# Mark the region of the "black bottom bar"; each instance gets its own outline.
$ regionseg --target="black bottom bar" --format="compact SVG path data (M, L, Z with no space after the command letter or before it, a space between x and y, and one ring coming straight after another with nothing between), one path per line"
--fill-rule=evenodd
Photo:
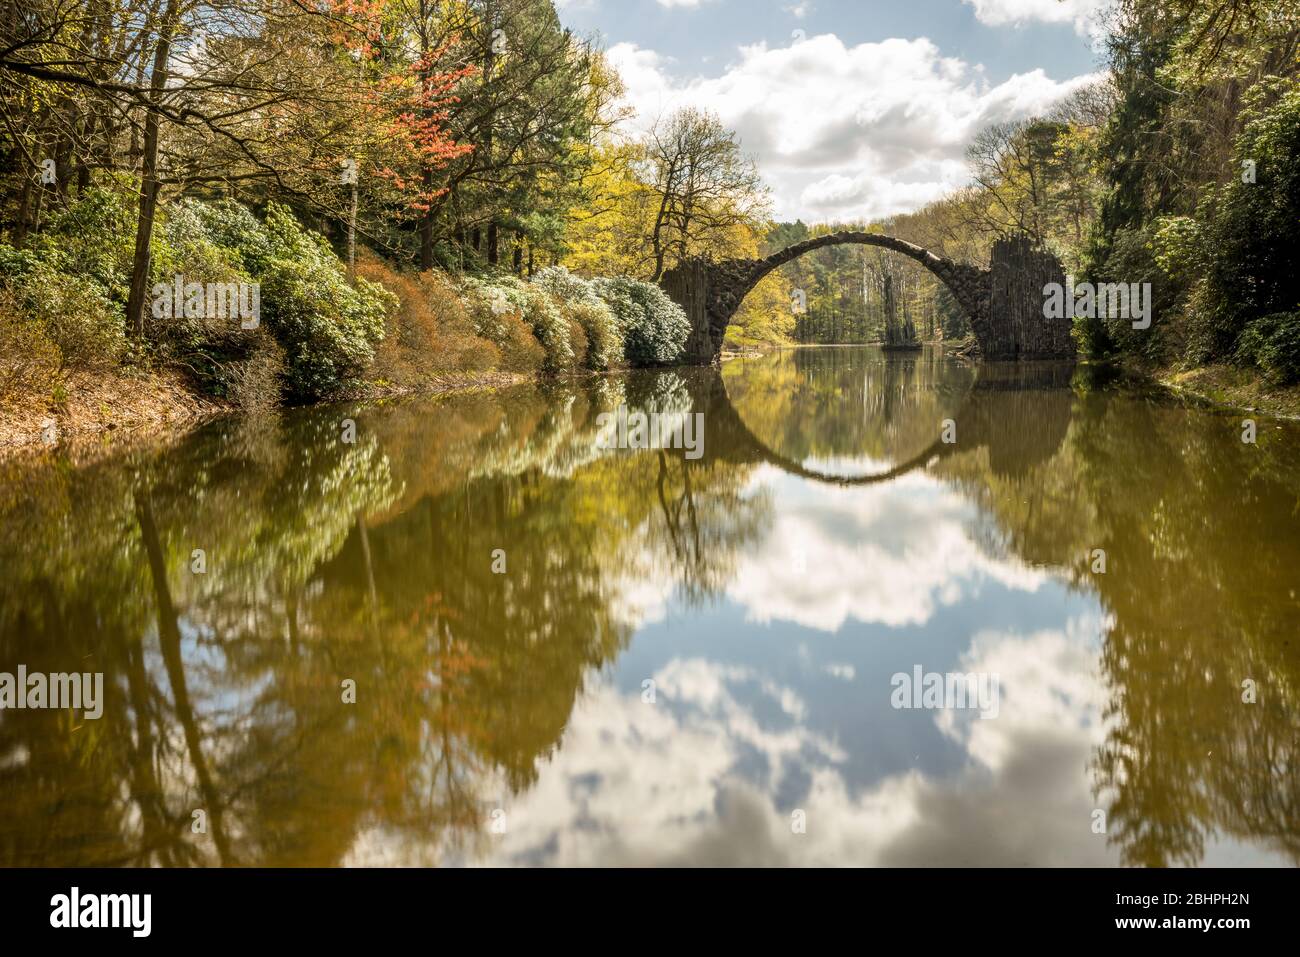
M283 940L297 944L373 943L397 934L444 945L481 936L498 946L512 937L537 945L567 933L576 941L595 930L605 939L612 923L634 938L666 940L701 926L729 938L760 937L784 925L820 936L838 927L862 938L922 930L1000 942L1037 941L1047 932L1062 940L1184 941L1193 936L1225 945L1296 930L1296 870L1055 870L704 871L284 870L171 871L61 870L0 871L0 912L6 941L77 934L82 943L144 944L148 942L222 944ZM77 923L116 923L118 927L71 927L75 886Z

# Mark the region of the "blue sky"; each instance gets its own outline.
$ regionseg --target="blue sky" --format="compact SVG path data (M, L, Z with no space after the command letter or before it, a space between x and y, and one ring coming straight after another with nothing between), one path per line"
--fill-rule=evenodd
M871 219L917 208L966 181L963 153L973 134L988 123L1040 114L1102 69L1096 16L1103 0L654 0L556 0L565 24L584 34L598 33L627 85L627 103L637 111L632 125L643 127L683 104L711 109L735 130L772 189L777 217L817 221Z

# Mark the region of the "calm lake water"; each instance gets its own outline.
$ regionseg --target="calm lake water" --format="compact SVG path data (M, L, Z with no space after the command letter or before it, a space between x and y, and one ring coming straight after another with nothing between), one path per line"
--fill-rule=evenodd
M680 370L375 407L314 409L267 421L222 421L183 439L79 468L57 461L0 470L0 672L103 672L102 717L51 708L0 711L0 865L842 864L847 865L1297 865L1300 852L1300 429L1260 417L1256 444L1242 442L1242 415L1206 412L1059 365L973 366L929 351L888 358L872 347L789 351L712 370ZM703 450L607 450L608 414L618 410L703 415ZM930 674L961 674L971 697L900 708L899 689Z

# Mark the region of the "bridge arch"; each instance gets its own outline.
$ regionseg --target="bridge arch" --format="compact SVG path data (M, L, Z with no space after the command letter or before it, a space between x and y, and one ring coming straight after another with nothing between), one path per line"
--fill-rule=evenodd
M902 254L926 268L947 286L971 323L977 338L982 341L987 337L987 317L988 285L991 278L989 271L940 256L912 243L883 234L852 231L844 231L803 241L756 262L746 294L772 271L815 250L832 246L851 244L873 246ZM734 306L739 309L743 294Z
M993 247L990 269L958 262L901 239L882 234L857 231L843 231L802 241L762 259L732 259L715 261L699 258L687 259L666 273L661 282L667 294L685 310L692 326L683 357L687 363L702 365L719 362L725 330L745 297L768 273L816 249L845 244L871 245L900 253L921 264L945 283L969 318L982 357L993 359L1049 358L1073 359L1075 353L1069 319L1049 319L1043 315L1043 287L1050 282L1065 282L1064 270L1052 254L1034 248L1026 236L1000 240Z

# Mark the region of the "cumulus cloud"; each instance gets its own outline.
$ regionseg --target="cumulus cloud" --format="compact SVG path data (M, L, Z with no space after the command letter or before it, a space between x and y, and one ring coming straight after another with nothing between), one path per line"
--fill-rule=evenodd
M740 552L725 597L745 611L746 620L764 625L778 620L825 633L837 633L849 620L892 627L922 626L941 608L967 600L989 585L1032 594L1051 580L1048 573L1011 557L993 556L980 547L970 532L975 508L956 491L926 474L913 474L884 485L861 488L818 488L816 495L801 494L801 484L764 465L751 478L750 492L767 486L780 495L782 506L762 537ZM668 619L677 580L649 545L613 583L611 605L615 618L636 630ZM855 458L851 471L874 471ZM822 467L834 460L810 461L812 467ZM853 680L850 668L834 676ZM792 575L792 565L804 570Z
M977 20L989 26L1017 25L1032 22L1072 24L1081 35L1096 32L1098 19L1113 0L963 0L974 8Z
M677 108L689 105L714 111L737 133L773 190L777 214L783 218L828 219L870 219L915 209L967 180L963 151L981 126L1040 114L1093 76L1055 81L1039 68L991 84L980 67L944 55L930 39L894 39L848 46L834 34L823 34L779 48L760 44L739 48L739 57L719 76L677 79L671 62L655 52L629 43L616 44L608 53L626 83L628 104L636 109L636 125L643 128Z
M836 633L849 619L894 627L924 625L939 608L971 596L988 582L1019 591L1033 592L1049 580L1045 572L1013 559L996 558L981 550L967 530L973 518L971 507L960 495L927 476L909 476L884 486L825 490L817 498L784 504L769 535L743 553L727 594L754 622L786 621L823 632ZM791 575L791 561L796 554L807 571ZM767 473L759 480L773 480Z
M541 765L539 781L523 794L488 789L480 793L499 796L509 816L507 833L441 849L410 840L410 835L373 827L357 836L345 863L358 866L465 863L577 866L1115 866L1120 849L1089 828L1097 802L1087 765L1105 734L1108 693L1098 669L1099 638L1106 620L1090 615L1034 632L984 631L973 637L960 659L962 669L999 674L1002 700L998 718L985 720L938 710L931 720L962 756L949 772L927 774L914 767L855 782L850 767L870 755L849 751L819 720L818 701L756 669L697 657L669 659L655 674L659 703L649 705L605 676L594 679L574 708L560 748ZM1205 863L1285 865L1279 852L1230 837L1208 837ZM857 749L883 747L881 734L855 738ZM804 812L806 832L791 829L792 808ZM781 719L770 716L772 702L780 706Z
M994 866L1113 863L1115 851L1086 827L1093 804L1085 771L1088 755L1104 733L1100 715L1105 696L1095 670L1096 647L1080 631L984 635L970 647L967 663L971 668L998 667L1004 669L1004 705L999 718L947 731L967 752L967 760L951 773L935 777L911 768L855 787L846 772L854 756L812 724L809 706L798 693L749 668L697 658L671 660L654 676L661 696L653 706L605 681L594 683L575 708L563 742L532 789L509 800L508 833L481 843L471 855L491 864L764 866L771 865L859 866L969 863ZM399 863L422 859L417 849L371 830L354 847L349 863ZM766 701L778 701L787 719L774 727L757 716ZM793 833L791 806L805 812L807 833Z
M1098 636L1114 624L1110 619L1084 618L1069 620L1063 629L1048 629L1027 635L983 630L974 636L958 670L997 676L1001 698L998 719L982 720L975 711L945 710L938 713L935 722L945 735L960 743L974 760L988 769L1003 770L1014 764L1023 741L1034 738L1064 741L1080 737L1099 744L1103 736L1102 715L1107 698L1097 668Z

